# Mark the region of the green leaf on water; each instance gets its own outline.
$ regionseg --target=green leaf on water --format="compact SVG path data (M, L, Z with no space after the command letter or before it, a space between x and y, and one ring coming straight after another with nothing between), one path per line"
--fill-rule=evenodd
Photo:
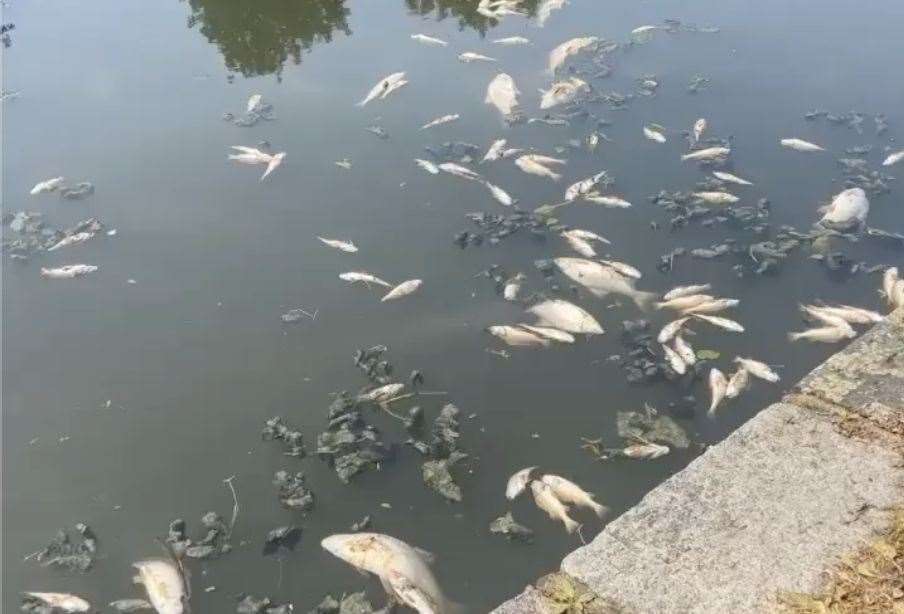
M722 354L718 351L707 349L702 350L698 350L696 354L698 359L703 360L714 360L718 359Z

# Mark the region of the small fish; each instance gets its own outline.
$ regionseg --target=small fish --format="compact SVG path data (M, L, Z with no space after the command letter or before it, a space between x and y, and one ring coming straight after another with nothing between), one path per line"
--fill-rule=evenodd
M38 195L44 193L54 192L63 185L65 181L64 177L60 176L37 183L30 191L30 195Z
M541 90L542 97L541 98L540 109L544 110L552 108L556 106L573 102L582 91L590 90L588 84L579 78L574 77L565 81L557 82L552 85L549 90L545 91Z
M566 504L570 504L589 509L593 511L599 518L603 518L609 510L594 500L593 495L589 493L573 482L557 475L549 474L541 476L541 481L551 488L556 498Z
M246 112L249 113L256 111L262 105L263 99L261 94L255 94L250 96L247 102L246 107Z
M681 161L706 161L722 159L730 155L731 149L724 147L712 147L690 152L681 156Z
M509 46L522 45L526 45L530 44L530 40L524 37L520 36L512 36L493 40L492 43L502 45Z
M604 330L595 317L582 308L562 299L550 299L529 307L526 311L537 318L537 325L551 327L574 334L603 334Z
M501 188L487 181L482 182L488 189L495 200L505 206L512 206L517 203L517 200L513 198Z
M508 480L505 491L505 495L508 500L513 500L519 496L526 489L528 485L533 479L532 474L538 467L532 466L520 470L514 473Z
M503 116L507 121L511 121L515 118L518 108L518 97L521 93L516 86L514 81L511 76L505 73L500 73L488 84L485 100L485 104L489 104L495 107Z
M550 327L535 326L521 323L519 326L527 331L549 340L561 343L573 344L575 340L574 336L564 331Z
M92 609L90 603L84 599L73 594L45 592L25 592L25 600L39 603L44 605L48 613L54 612L77 613L88 612ZM46 610L32 610L30 609L26 611L44 612Z
M891 154L886 157L882 163L883 166L891 166L896 164L904 159L904 150L902 150Z
M708 204L732 204L738 202L739 198L727 192L715 191L705 191L703 192L694 192L692 195L698 199L698 200Z
M81 232L63 238L58 242L46 250L49 252L55 251L62 248L78 244L86 241L94 237L96 234L89 232Z
M122 614L126 614L146 610L152 610L153 606L148 601L141 599L121 599L109 603L109 606Z
M267 165L265 171L260 178L260 181L262 181L280 166L282 162L286 156L286 152L281 152L273 155Z
M666 137L662 133L647 126L643 126L643 132L644 136L649 140L659 143L666 143Z
M707 127L707 121L705 118L701 118L696 120L693 126L692 132L694 139L694 144L699 142Z
M707 301L690 308L684 310L682 315L686 315L699 314L703 313L708 314L716 313L735 307L739 304L739 300L735 299L731 299L721 298Z
M847 329L836 326L825 326L827 327L814 328L799 332L792 332L787 335L790 341L806 340L816 342L833 343L856 336L856 332L852 328L848 327Z
M414 293L422 286L424 280L418 279L412 279L400 283L381 298L381 302L384 302L399 299Z
M542 177L550 178L554 181L559 181L563 175L556 173L536 160L535 158L529 155L518 157L515 161L516 166L524 172L530 174Z
M696 355L692 346L679 334L677 334L674 339L674 349L685 363L690 366L696 365L697 360Z
M437 118L423 125L420 129L423 130L427 129L444 124L456 121L460 118L460 114L449 114Z
M662 345L663 352L670 367L679 375L684 375L687 371L687 366L681 357L677 352L667 345Z
M550 343L549 339L521 327L505 325L493 325L487 327L486 331L501 340L508 345L514 347L529 347L536 346L547 347Z
M657 341L661 344L666 344L674 337L675 337L684 326L690 318L689 317L685 317L673 321L665 325L661 330L657 337Z
M732 399L737 397L749 386L749 374L747 370L743 368L739 368L729 379L725 392L725 397Z
M329 239L319 236L317 238L326 245L347 253L354 253L358 251L358 248L350 241L346 241L334 239Z
M526 278L522 273L518 273L505 282L503 289L503 298L508 301L514 301L517 299L521 286L521 282Z
M397 89L408 82L405 79L406 72L396 72L385 77L378 82L370 91L363 100L356 104L362 107L378 97L385 98L391 92Z
M389 288L393 288L391 284L369 273L361 271L353 272L340 273L339 278L350 283L363 282L367 285L371 283Z
M738 185L747 186L753 185L753 183L730 173L725 172L721 171L715 171L711 174L720 180Z
M591 260L577 258L561 257L552 260L565 276L584 287L593 295L601 298L609 294L616 294L628 297L642 310L647 310L655 299L655 294L638 290L634 286L636 279L623 275L613 268Z
M40 273L41 277L49 279L71 279L89 274L97 271L98 267L93 265L79 264L73 264L55 268L41 268Z
M393 596L397 598L402 606L407 606L414 610L419 614L441 614L442 608L427 591L421 589L413 582L403 575L391 569L387 575L388 588L391 589Z
M610 195L602 195L596 192L591 192L584 195L582 200L595 204L597 204L612 208L628 208L632 207L632 203L618 196Z
M382 403L399 395L404 389L405 385L401 383L391 383L376 388L358 396L358 400L366 402Z
M477 53L473 52L464 52L458 55L458 59L462 62L467 63L478 61L487 62L496 62L498 61L494 58Z
M410 36L411 39L415 41L426 45L433 46L440 46L444 47L449 45L447 42L438 38L437 38L422 34L415 34Z
M716 297L706 294L690 294L692 295L679 296L666 301L659 302L654 304L655 309L670 309L678 311L683 311L713 300Z
M693 315L692 317L702 320L712 325L732 332L743 333L745 330L741 324L727 318L716 316L701 314L698 313Z
M563 231L561 235L575 252L586 258L595 258L597 254L592 245L588 241Z
M567 234L587 241L597 241L603 244L612 244L609 240L594 232L582 229L570 229L562 233L563 235Z
M734 362L754 376L767 382L775 383L779 381L780 377L766 364L760 361L751 358L735 357Z
M449 162L439 164L438 169L442 171L467 180L476 181L482 181L481 175L465 167L455 163Z
M502 159L504 149L507 143L507 139L498 139L492 143L490 147L487 151L482 160L482 162L494 161Z
M160 559L151 559L137 562L132 565L139 571L134 582L143 584L149 600L158 614L182 614L185 610L186 597L184 580L178 568L171 562Z
M540 481L532 481L530 484L531 489L536 505L552 519L561 521L569 534L574 533L581 525L568 516L568 509L564 503L557 498L552 488L544 482Z
M620 453L629 458L652 460L663 456L669 453L670 449L664 445L652 443L632 444L624 449Z
M251 165L260 164L268 164L273 156L256 148L243 146L230 146L241 153L235 154L230 154L227 158L238 162Z
M629 264L618 261L601 259L599 262L604 265L614 269L620 274L635 279L642 279L642 273L637 269Z
M709 385L711 396L711 403L708 412L710 416L714 415L717 408L725 397L728 385L728 381L725 375L717 368L712 368L709 375Z
M342 160L333 162L335 165L346 170L352 170L352 163L347 157Z
M418 166L427 172L434 175L439 174L440 170L434 163L427 160L415 158L414 161Z
M826 151L823 147L810 142L795 138L780 139L781 146L798 151L806 152Z
M679 286L672 289L663 296L663 300L666 301L686 296L702 293L711 289L711 284L700 284L698 285Z
M607 175L606 171L602 171L586 179L575 183L568 187L565 193L565 200L570 202L592 191L595 186L599 183L601 179Z
M648 34L659 29L657 26L649 25L645 25L636 28L631 31L631 34L636 36L641 35Z
M579 37L571 39L559 45L552 50L549 55L548 69L550 73L554 73L566 60L569 57L575 55L584 49L598 42L598 37L591 36L589 37Z

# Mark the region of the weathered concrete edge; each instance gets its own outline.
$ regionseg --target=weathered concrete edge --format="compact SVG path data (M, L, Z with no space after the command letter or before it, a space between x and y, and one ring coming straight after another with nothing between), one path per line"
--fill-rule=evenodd
M751 421L766 422L777 417L791 422L798 413L806 421L805 428L817 431L819 426L831 425L831 432L846 439L870 441L862 453L873 455L877 446L884 458L878 465L878 472L888 466L900 467L899 456L904 442L904 309L900 309L812 371L780 402L764 409ZM751 444L742 437L730 437L694 461L686 468L652 491L636 506L608 525L590 545L571 554L563 562L563 576L571 572L600 591L612 611L630 612L647 611L647 606L611 598L620 596L618 590L606 590L606 581L628 582L627 578L611 571L583 573L593 557L606 558L607 546L614 550L625 536L648 530L649 518L665 500L695 506L700 494L686 491L695 487L693 481L683 481L683 477L701 467L700 474L710 471L704 466L710 456L732 457L734 448ZM529 585L524 592L495 609L492 614L546 614L562 611L562 606L549 601L541 590ZM833 556L844 554L829 548L819 552L819 569L793 570L799 577L789 577L785 590L816 590L821 579L821 571L831 565ZM855 543L879 528L884 517L880 510L872 510L868 518L858 519L856 528L852 526L847 537L830 545L836 549ZM631 582L663 588L662 570L641 566L624 571L637 576ZM878 497L866 505L891 504L888 495L895 497L895 504L904 501L904 491L901 487L901 475L896 473L886 484L885 498ZM744 607L732 611L755 611L764 609L763 594L747 600ZM669 574L682 564L680 558L665 565ZM723 586L719 590L724 594L750 587ZM693 573L705 576L708 570L698 564ZM825 439L832 436L825 430L814 437ZM763 435L750 428L753 439ZM708 611L701 605L692 611ZM712 582L722 582L719 577L711 577ZM777 434L773 431L767 436L774 438ZM694 547L684 544L681 549ZM767 591L774 594L774 586Z

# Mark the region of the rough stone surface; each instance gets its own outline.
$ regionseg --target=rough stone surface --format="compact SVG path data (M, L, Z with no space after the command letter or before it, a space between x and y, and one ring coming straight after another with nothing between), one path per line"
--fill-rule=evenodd
M566 556L561 568L626 613L679 614L722 612L770 612L780 591L817 591L824 578L822 572L842 556L859 548L886 520L885 510L904 501L904 467L899 454L904 433L904 311L900 310L812 372L785 401L766 408L738 430L650 493L635 507L608 525L592 543ZM542 593L530 586L523 594L500 607L495 613L545 613ZM873 432L865 428L842 428L839 416L846 422L869 424L881 437L859 436Z

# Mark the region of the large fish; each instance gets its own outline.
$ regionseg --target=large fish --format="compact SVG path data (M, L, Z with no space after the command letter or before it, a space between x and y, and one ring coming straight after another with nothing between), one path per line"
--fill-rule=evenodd
M574 101L581 92L589 89L588 83L576 77L573 77L567 80L555 83L546 91L541 90L542 95L539 109L544 110L563 104L567 104Z
M381 298L381 302L385 302L399 299L412 294L418 290L422 286L423 282L421 279L412 279L400 283Z
M568 508L562 501L557 498L552 488L544 482L540 481L532 481L530 485L536 505L542 510L552 519L561 521L564 525L568 533L573 533L581 526L577 522L568 516Z
M135 582L144 585L150 603L159 614L180 614L184 612L187 599L185 582L179 569L172 562L160 559L150 559L137 562L132 565L139 571L135 578Z
M657 296L653 293L636 290L634 286L635 280L620 273L616 269L590 260L566 257L554 258L554 262L566 277L579 284L598 297L603 297L611 293L625 296L633 300L641 310L647 310Z
M565 503L587 508L593 511L599 518L603 518L609 510L594 500L593 495L589 493L573 482L557 475L549 474L541 476L541 481L548 485L559 500Z
M780 143L783 147L803 152L811 152L824 151L824 148L811 142L796 138L780 139Z
M515 165L524 172L530 174L551 179L554 181L559 181L563 175L554 172L537 160L535 156L525 155L515 159Z
M842 231L854 229L863 225L866 221L870 207L869 201L863 189L859 188L850 188L841 192L834 197L820 221L822 225L835 230Z
M518 109L518 96L521 94L511 76L505 73L499 73L488 85L485 99L485 103L494 106L503 116L506 120L511 121L516 116Z
M56 191L58 189L63 185L65 180L64 177L61 176L37 183L31 190L29 194L34 195Z
M598 37L591 36L589 37L579 37L571 39L559 45L552 50L549 55L548 68L552 74L565 62L567 58L576 54L587 47L600 41Z
M571 333L580 334L603 334L604 330L598 321L588 312L580 307L562 299L550 299L534 305L526 310L538 319L537 324L543 326L548 326Z
M25 592L25 601L40 604L46 607L46 612L51 613L61 612L70 613L82 613L91 611L91 606L89 602L82 598L72 594L47 592ZM24 610L25 606L22 607L24 611L33 612L44 612L44 609L38 610Z

